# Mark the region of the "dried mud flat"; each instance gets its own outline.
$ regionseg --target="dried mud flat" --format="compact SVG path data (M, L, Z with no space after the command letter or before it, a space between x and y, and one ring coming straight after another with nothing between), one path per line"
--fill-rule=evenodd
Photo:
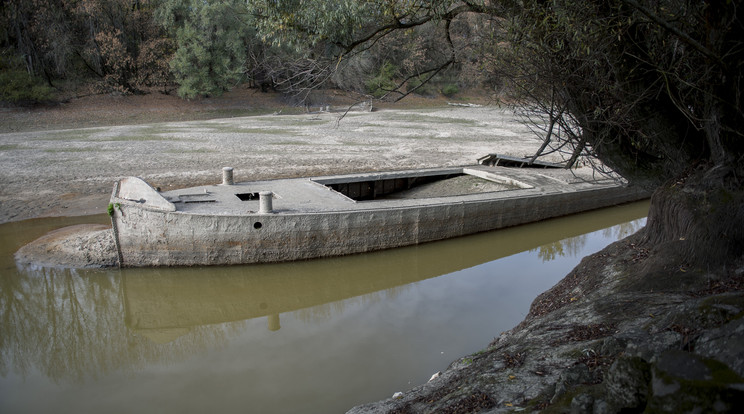
M410 169L474 164L478 157L494 152L520 156L532 154L541 142L528 128L518 122L510 110L491 106L461 107L439 102L422 109L386 108L371 112L350 112L343 117L340 111L285 114L298 109L275 107L273 114L211 119L185 120L209 115L195 110L193 104L165 104L160 98L101 109L106 105L93 101L86 106L75 103L68 109L54 109L25 113L24 132L0 132L0 223L38 217L105 213L113 183L124 176L139 176L154 186L169 189L220 182L222 166L234 167L236 181L356 172ZM234 99L222 104L226 112L212 112L211 115L229 114L241 103ZM17 125L19 114L5 110L2 115ZM55 129L55 125L70 126L70 120L87 127ZM127 125L104 125L107 119ZM157 118L178 120L155 123ZM16 129L7 125L2 131Z

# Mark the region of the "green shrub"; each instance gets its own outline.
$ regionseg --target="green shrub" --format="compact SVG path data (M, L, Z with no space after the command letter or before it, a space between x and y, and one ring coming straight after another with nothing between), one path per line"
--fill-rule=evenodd
M378 99L396 87L396 85L393 79L397 71L397 67L389 62L385 62L381 67L377 75L373 78L365 82L366 91Z
M415 94L423 96L435 96L436 92L435 87L433 87L431 82L426 82L428 83L422 85L423 81L420 77L415 77L408 81L407 86L407 91L413 91L415 88Z
M443 95L447 97L451 97L458 93L459 91L459 87L455 84L445 84L444 86L443 84L441 91Z
M19 56L12 55L8 52L0 53L0 101L16 105L30 105L53 100L53 95L54 89L48 86L43 84L43 81L28 74L23 65L22 60Z

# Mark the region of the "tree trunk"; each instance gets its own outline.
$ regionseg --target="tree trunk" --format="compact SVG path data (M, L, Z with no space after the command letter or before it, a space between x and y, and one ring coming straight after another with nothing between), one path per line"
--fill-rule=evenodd
M644 238L644 244L649 247L670 245L684 256L687 262L679 265L704 267L734 262L744 257L744 188L739 184L733 168L721 178L720 165L698 170L681 179L669 182L657 189L652 197ZM712 174L719 175L719 179L710 179ZM741 171L736 171L740 177Z
M552 113L550 115L551 119L547 134L541 146L531 158L528 164L532 165L535 161L542 153L548 145L551 140L552 136L552 132L555 126L557 120Z
M578 159L586 145L586 140L582 137L580 142L579 143L574 149L573 153L571 157L568 161L565 167L565 169L571 169Z

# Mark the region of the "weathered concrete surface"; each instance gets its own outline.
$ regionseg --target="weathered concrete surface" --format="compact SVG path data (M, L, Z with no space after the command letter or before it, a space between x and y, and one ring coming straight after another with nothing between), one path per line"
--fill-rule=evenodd
M503 333L483 351L457 360L437 378L388 400L352 408L348 414L395 413L494 413L543 411L557 413L680 412L743 412L744 398L744 260L725 269L697 269L686 266L684 258L642 248L643 231L584 259L567 277L535 300L525 321L510 331Z
M179 190L158 194L143 182L132 177L122 182L112 196L115 236L121 256L121 267L207 265L276 262L352 254L429 242L528 223L637 200L648 195L641 190L625 187L613 181L585 181L566 170L534 171L478 166L473 167L329 177L252 182L235 185L218 185ZM470 173L489 182L508 183L517 188L507 191L487 192L441 197L406 199L388 199L357 202L323 185L329 183L370 182L417 177L421 174L439 175ZM237 194L256 194L270 191L274 196L272 214L263 214L257 205L259 200L241 201ZM168 206L163 206L166 199L171 200ZM175 211L166 211L176 204Z
M176 211L174 204L170 202L163 197L153 188L142 180L132 177L128 177L117 182L116 187L114 191L119 198L138 204L144 204L149 209L164 211Z
M63 267L63 268L110 267L118 265L113 235L110 226L101 225L83 224L55 230L24 246L16 252L15 257L16 262L24 266Z

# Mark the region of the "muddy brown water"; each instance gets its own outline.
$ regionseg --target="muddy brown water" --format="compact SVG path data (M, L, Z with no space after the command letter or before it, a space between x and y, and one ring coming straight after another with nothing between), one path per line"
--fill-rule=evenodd
M107 222L107 216L43 219L0 224L0 412L197 412L326 413L343 412L355 405L382 399L422 383L456 359L482 349L500 332L510 329L524 318L533 299L567 274L582 258L639 229L644 223L649 203L641 202L548 221L434 243L360 255L283 264L169 269L81 270L17 267L12 257L15 249L53 229L72 224Z

